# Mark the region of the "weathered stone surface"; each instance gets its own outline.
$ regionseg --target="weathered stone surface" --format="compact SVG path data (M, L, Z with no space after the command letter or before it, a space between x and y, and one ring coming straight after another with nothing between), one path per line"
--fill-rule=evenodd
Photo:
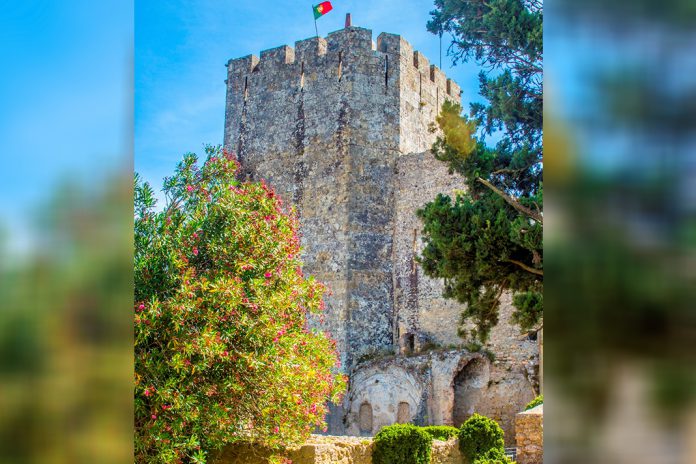
M343 404L330 406L329 433L374 434L383 426L405 419L420 424L457 424L473 411L489 415L501 423L509 443L513 442L516 413L535 396L537 386L538 347L535 341L526 340L507 322L512 311L509 294L504 297L499 327L493 331L488 349L496 355L496 361L482 361L486 375L474 379L464 366L481 354L469 353L457 333L462 305L442 298L443 282L425 277L415 259L422 249L421 228L416 212L439 193L453 194L465 185L428 151L437 135L429 129L445 99L460 102L460 89L399 35L382 33L373 44L371 30L351 27L331 33L327 38L308 39L262 52L259 58L248 56L228 62L225 147L238 155L245 177L269 181L284 201L295 206L300 217L305 272L328 284L333 293L325 298L327 308L323 320L313 320L310 324L329 331L336 340L344 371L350 375L349 391ZM360 360L397 354L376 364ZM444 347L453 348L445 354L422 354L433 348L442 351ZM370 404L370 421L364 404Z
M431 460L431 464L464 464L465 461L459 450L458 439L453 439L446 441L433 440Z
M350 376L350 389L344 401L346 432L351 435L374 435L383 426L399 422L399 404L408 403L409 416L408 422L418 425L437 425L444 424L458 426L474 412L488 416L499 422L505 433L505 441L511 447L515 442L515 416L536 394L519 365L515 370L508 363L503 367L489 360L487 356L479 352L470 352L464 349L434 350L411 356L389 356L360 363ZM367 405L372 412L372 429L368 430L361 419Z
M518 464L541 464L543 461L543 404L516 415L516 430L517 458Z
M372 464L373 441L369 439L355 438L343 436L319 436L313 435L306 444L288 451L283 455L292 460L293 464ZM232 445L227 447L218 455L211 460L211 464L268 464L269 453L261 451L257 448L244 445ZM456 438L446 442L433 440L431 464L463 464L464 462L458 448L458 443Z

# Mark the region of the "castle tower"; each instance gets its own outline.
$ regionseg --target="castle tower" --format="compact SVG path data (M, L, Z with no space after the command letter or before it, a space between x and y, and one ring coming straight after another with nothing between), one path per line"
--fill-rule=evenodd
M320 38L313 38L261 52L260 59L252 55L228 61L224 146L239 157L244 177L265 180L274 187L283 200L295 206L299 214L305 271L328 285L333 293L325 298L327 308L322 325L336 340L343 367L351 382L344 404L334 409L328 420L331 433L372 434L381 426L398 420L420 423L453 423L473 408L485 414L487 406L499 413L504 430L514 424L514 414L535 395L524 373L533 363L534 343L520 342L506 329L492 335L494 345L499 341L508 364L496 368L479 355L461 348L439 358L417 354L426 347L463 344L457 333L462 306L442 297L442 282L423 277L415 259L421 250L420 232L422 228L414 212L441 192L450 193L464 186L463 179L447 174L447 167L428 152L437 135L429 130L445 100L460 103L460 88L399 35L381 33L374 44L371 30L351 26ZM384 365L374 365L387 354L398 355ZM500 396L510 411L495 408ZM511 386L519 385L519 394L511 399ZM495 390L498 379L506 380L504 389Z
M327 299L326 320L348 370L363 353L391 349L394 343L394 289L392 256L394 243L396 176L397 160L403 155L427 150L435 138L428 130L445 98L459 102L460 88L398 35L381 34L374 45L371 30L350 27L330 34L327 39L314 38L297 42L294 49L284 46L261 52L260 59L251 56L229 61L228 65L225 147L238 154L244 173L250 177L266 179L284 199L297 207L301 220L306 271L329 285L334 294Z

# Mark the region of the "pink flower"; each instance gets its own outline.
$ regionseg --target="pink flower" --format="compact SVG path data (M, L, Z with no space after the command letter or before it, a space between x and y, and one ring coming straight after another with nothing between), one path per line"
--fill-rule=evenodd
M151 418L154 420L158 419L156 418L158 417L154 414L152 414Z
M316 404L312 404L310 408L310 412L312 413L316 413L317 411L317 406Z
M224 357L227 357L229 355L228 351L224 351L223 354Z
M138 307L139 310L141 311L145 309L145 306L142 302Z
M278 336L277 338L276 336L273 340L274 343L277 343L279 340Z
M188 192L192 192L194 188L192 187L194 186L188 185L186 188Z
M266 272L264 275L266 279L268 279L272 277L272 273L270 272Z
M279 434L279 428L277 425L273 430L273 432L277 434L278 432Z
M193 249L193 253L196 257L198 255L198 251L197 247L194 247Z
M196 239L198 238L198 235L195 231L192 235L193 238Z

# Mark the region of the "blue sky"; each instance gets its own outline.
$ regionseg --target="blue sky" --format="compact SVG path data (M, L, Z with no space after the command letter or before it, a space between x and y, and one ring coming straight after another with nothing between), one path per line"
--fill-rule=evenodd
M31 226L36 205L49 199L55 191L56 184L68 178L73 182L93 185L116 169L130 168L132 130L133 5L121 0L68 0L59 2L48 0L24 0L15 2L3 2L0 17L0 61L6 65L0 76L0 145L2 151L3 167L0 171L0 227L10 234L12 248L29 247Z
M251 54L258 55L261 50L295 42L315 35L311 1L285 0L270 1L226 0L186 1L176 0L162 1L136 1L135 80L135 169L159 191L164 176L171 175L176 162L188 151L201 153L204 143L219 144L223 138L226 69L224 65L229 59ZM439 57L439 39L426 31L426 23L434 6L431 0L332 0L334 10L318 20L319 34L324 36L343 27L346 13L352 13L353 25L372 29L374 40L382 32L398 33L437 65ZM448 76L460 84L464 92L463 101L478 99L478 69L472 64L461 63L452 69L450 59L445 55L448 36L443 37L443 67Z

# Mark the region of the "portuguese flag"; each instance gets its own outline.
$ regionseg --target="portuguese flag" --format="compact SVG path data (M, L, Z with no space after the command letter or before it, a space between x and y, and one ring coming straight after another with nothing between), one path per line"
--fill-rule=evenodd
M332 5L329 1L325 1L315 6L313 6L313 11L315 20L332 10Z

